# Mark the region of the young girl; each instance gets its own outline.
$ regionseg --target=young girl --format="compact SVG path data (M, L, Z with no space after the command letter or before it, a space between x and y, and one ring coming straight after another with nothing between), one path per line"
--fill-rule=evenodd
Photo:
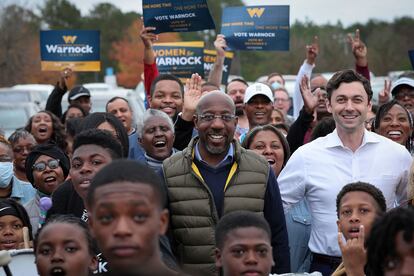
M35 262L40 276L49 275L66 275L87 276L96 269L97 259L94 253L94 247L92 238L87 225L77 217L65 215L51 217L38 232L35 238L34 244Z
M5 199L0 201L0 250L22 249L23 247L29 247L29 243L32 239L32 229L28 215L24 207L15 201L11 199ZM24 244L24 239L23 228L25 227L28 229L26 239L26 246Z

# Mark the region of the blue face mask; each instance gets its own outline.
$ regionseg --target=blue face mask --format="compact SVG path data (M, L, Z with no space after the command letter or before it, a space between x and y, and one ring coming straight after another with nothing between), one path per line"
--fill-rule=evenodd
M271 85L273 91L274 90L281 88L283 86L281 84L277 82L273 82Z
M0 189L5 188L7 188L10 184L14 173L13 170L13 163L11 162L0 162Z

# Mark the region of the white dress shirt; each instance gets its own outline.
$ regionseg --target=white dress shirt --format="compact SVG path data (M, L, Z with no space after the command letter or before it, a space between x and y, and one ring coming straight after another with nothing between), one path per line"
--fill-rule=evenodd
M336 197L343 186L349 183L360 181L372 184L379 188L384 193L388 209L405 200L407 196L407 185L409 169L413 159L406 148L386 138L365 130L361 146L354 152L344 146L336 131L301 147L292 155L278 178L281 195L285 211L305 197L309 205L312 217L312 225L309 246L312 252L333 256L342 256L337 241L337 228Z

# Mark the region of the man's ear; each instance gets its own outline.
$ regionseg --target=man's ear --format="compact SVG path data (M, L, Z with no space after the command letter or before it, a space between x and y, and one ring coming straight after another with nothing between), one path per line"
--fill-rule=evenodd
M222 268L222 257L220 249L216 248L215 249L215 264L217 268Z
M147 97L148 103L150 107L151 108L152 108L151 101L152 103L152 99L151 95L148 95Z
M197 131L198 129L198 124L197 126L198 122L198 117L195 113L193 116L193 119L194 127Z
M332 108L331 103L329 99L325 99L325 101L326 107L329 113L332 113Z
M169 213L168 209L164 209L161 211L160 218L160 235L164 235L167 231L169 222Z

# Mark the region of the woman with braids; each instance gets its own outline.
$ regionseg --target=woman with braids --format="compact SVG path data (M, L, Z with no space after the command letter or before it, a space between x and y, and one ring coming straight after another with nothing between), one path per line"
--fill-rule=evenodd
M28 231L28 236L27 245L32 239L32 228L29 217L24 207L15 201L11 199L0 200L0 250L20 249L24 248L24 232L23 228L26 227Z
M375 132L396 142L406 147L411 154L413 150L412 144L413 135L413 120L411 115L407 109L402 105L395 100L392 100L379 108L373 123L373 128Z
M367 242L367 254L366 275L371 276L396 275L414 275L414 208L410 206L402 208L396 208L391 210L375 222L372 228L370 236Z
M33 135L35 139L38 144L45 144L49 143L57 145L62 151L66 152L67 147L66 136L63 126L59 118L52 113L48 111L41 111L31 117L24 129L28 131Z

